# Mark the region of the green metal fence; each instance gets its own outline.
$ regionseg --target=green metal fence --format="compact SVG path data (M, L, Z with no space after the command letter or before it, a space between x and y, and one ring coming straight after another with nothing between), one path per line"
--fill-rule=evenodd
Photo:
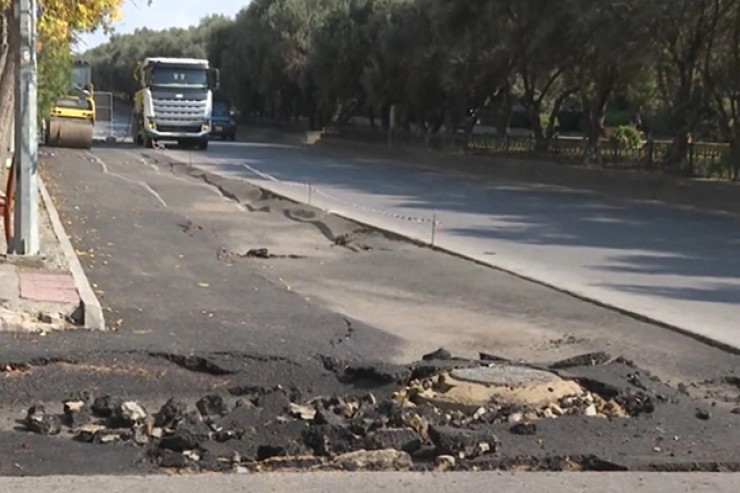
M551 141L547 152L537 152L535 139L531 136L511 136L503 137L493 134L473 134L467 140L464 134L438 134L426 136L398 129L390 138L391 144L434 148L444 150L463 150L469 153L512 157L545 158L558 162L581 164L585 162L586 140L579 137L554 137ZM597 159L591 159L592 164L607 168L689 173L698 177L731 179L733 175L729 157L730 149L729 144L697 142L688 146L686 160L687 169L680 170L668 169L665 163L671 145L670 141L649 139L636 148L626 148L610 141L600 143ZM337 137L368 142L389 142L388 131L378 127L342 127L329 133L329 137Z

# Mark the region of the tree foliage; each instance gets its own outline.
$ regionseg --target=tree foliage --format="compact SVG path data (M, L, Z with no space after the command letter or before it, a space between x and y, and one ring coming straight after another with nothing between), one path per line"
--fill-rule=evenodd
M650 130L674 136L674 149L666 158L680 170L690 136L720 137L740 148L740 95L737 84L740 61L740 0L446 0L253 0L232 20L210 18L190 30L141 31L131 36L115 36L109 44L90 53L104 81L114 89L130 91L130 66L145 54L202 54L223 70L223 90L244 113L283 118L307 117L315 127L345 120L351 115L363 114L374 124L378 118L386 126L392 104L401 125L428 134L457 128L461 120L474 125L485 110L500 133L507 133L514 114L524 115L540 148L545 150L563 122L579 120L591 150L596 151L610 112L642 113Z
M68 91L70 83L73 60L67 43L60 41L47 41L41 48L38 55L38 93L39 119L46 118L58 97Z
M39 0L38 4L40 15L37 22L38 38L37 46L39 81L39 115L45 115L58 96L68 89L71 65L70 45L78 34L100 28L107 29L119 15L119 9L124 0ZM7 42L0 57L0 158L5 158L13 118L15 76L14 78L15 62L14 55L19 48L19 39L13 17L13 0L0 0L0 13L8 23Z

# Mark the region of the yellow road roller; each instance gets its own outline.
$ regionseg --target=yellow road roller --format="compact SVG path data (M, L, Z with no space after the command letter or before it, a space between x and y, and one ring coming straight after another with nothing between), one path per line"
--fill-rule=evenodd
M45 123L45 140L47 145L68 148L91 149L95 122L95 105L93 97L92 76L91 66L86 62L76 61L72 73L71 89L66 95L58 99L51 111L49 119Z

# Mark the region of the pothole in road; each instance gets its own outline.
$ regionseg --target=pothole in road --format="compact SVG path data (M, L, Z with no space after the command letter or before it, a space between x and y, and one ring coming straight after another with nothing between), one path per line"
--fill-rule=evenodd
M376 250L387 250L389 249L377 240L389 240L380 233L372 229L362 227L349 232L335 236L333 240L333 246L343 247L357 253L362 252L366 252Z
M232 252L225 249L221 249L216 257L221 261L228 262L237 259L248 259L263 260L282 259L297 260L306 259L307 257L302 255L288 254L279 254L273 253L267 248L257 248L251 249L243 253Z
M55 414L38 405L31 408L24 422L29 431L98 444L139 446L154 463L165 468L199 471L354 470L466 470L485 469L530 470L619 470L627 468L612 459L636 454L643 461L646 454L629 441L644 439L654 454L672 445L665 442L673 415L692 415L678 425L685 443L697 443L716 417L694 415L693 402L683 406L658 381L640 379L640 371L623 361L589 355L540 368L501 361L455 359L445 352L438 352L412 365L346 362L323 356L323 367L347 390L333 395L311 396L311 390L246 384L229 389L229 394L210 394L189 405L176 397L169 400L156 412L150 413L135 401L106 396L96 398L84 392L63 402L63 414ZM647 469L657 464L652 457L640 467ZM606 440L609 457L600 457ZM592 443L575 440L591 434Z
M606 400L594 393L587 390L575 381L561 378L553 373L522 366L498 364L486 367L458 369L443 373L431 378L414 382L401 394L416 404L430 404L439 409L467 412L479 416L486 414L492 405L507 412L508 416L497 416L496 420L504 418L513 423L534 421L545 418L553 418L568 415L579 415L609 418L623 418L628 416L627 411L618 403L613 400Z

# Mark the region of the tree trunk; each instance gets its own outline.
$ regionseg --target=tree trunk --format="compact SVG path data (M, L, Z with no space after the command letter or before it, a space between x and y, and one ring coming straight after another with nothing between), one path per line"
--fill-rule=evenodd
M539 103L527 108L528 119L529 118L535 142L535 151L539 153L546 153L549 149L549 143L545 135L540 118L540 107Z
M497 113L496 124L496 130L498 135L503 138L508 137L510 129L514 106L510 98L507 98L508 101L502 105Z
M595 95L589 97L587 89L581 95L584 112L584 117L586 140L586 147L584 157L584 161L590 161L601 162L601 156L599 150L601 138L604 136L604 126L609 95L611 92L611 87L607 84L598 84Z
M600 163L600 156L599 152L600 140L604 134L604 127L606 106L606 102L590 102L585 99L584 104L585 111L584 112L586 140L586 148L584 158L585 161L593 160Z
M0 167L3 167L10 156L10 140L13 134L12 129L14 125L15 95L15 69L16 61L14 55L18 48L18 35L14 26L12 8L8 7L2 14L8 21L7 25L9 26L7 38L8 44L0 62L4 62L0 68Z
M578 90L575 88L571 88L564 91L556 98L548 118L547 126L545 130L545 137L547 149L549 149L552 141L555 135L555 123L563 105L566 100Z
M732 133L733 135L730 141L730 153L729 157L730 161L730 178L732 182L740 180L740 123L734 121Z
M390 113L391 103L387 102L383 104L381 112L381 117L382 125L385 130L389 129L390 123Z
M495 124L497 135L503 138L508 137L514 110L514 98L513 98L508 83L505 88L500 90L498 95L496 96L494 105L496 118Z
M666 161L672 168L680 173L684 173L689 176L693 175L692 164L688 158L689 148L692 140L691 133L689 130L684 129L675 135L666 155Z

